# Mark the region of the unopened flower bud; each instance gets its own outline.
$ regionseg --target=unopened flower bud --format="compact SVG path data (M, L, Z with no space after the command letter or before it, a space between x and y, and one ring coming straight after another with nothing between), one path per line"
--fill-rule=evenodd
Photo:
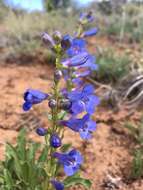
M47 134L47 130L44 128L40 127L36 129L36 133L40 136L45 136Z
M62 39L61 44L62 48L65 49L65 50L70 48L71 46L72 40L70 36L69 35L65 35Z
M53 36L53 38L56 44L59 44L60 43L62 39L62 35L59 31L55 31L52 36Z
M51 109L55 108L57 105L57 104L56 100L52 99L48 101L50 102L48 104Z
M44 32L42 35L42 41L51 48L53 48L55 45L55 43L53 39L48 33Z
M72 104L69 99L63 99L60 101L60 105L61 109L65 110L69 110L70 109Z
M57 148L61 146L61 141L60 137L56 134L52 134L50 138L50 145L55 148Z
M54 79L55 81L59 81L60 80L62 76L62 72L59 70L55 70L54 75Z

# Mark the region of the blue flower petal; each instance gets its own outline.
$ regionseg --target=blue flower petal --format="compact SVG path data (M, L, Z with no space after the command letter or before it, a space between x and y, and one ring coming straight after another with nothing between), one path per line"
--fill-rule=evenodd
M73 113L74 114L78 114L84 111L85 110L85 106L84 102L79 100L80 101L76 101L72 103L72 105L71 109Z
M33 105L29 102L25 102L23 105L23 110L26 111L30 110L32 106Z
M83 36L86 37L93 36L97 34L98 30L98 28L92 28L88 30L83 33Z
M72 41L72 46L68 49L66 53L67 53L69 57L73 57L73 56L85 51L86 51L86 41L82 39L76 38L75 37Z
M92 114L96 111L95 110L96 107L99 103L100 102L98 97L93 95L92 95L90 96L89 97L89 101L87 101L86 105L86 109L87 113Z
M38 90L28 89L24 94L24 100L33 104L37 104L40 103L48 97L49 95Z
M96 130L96 122L95 122L92 120L91 120L87 122L87 126L88 130L93 132L94 131Z
M80 137L83 139L87 140L91 138L92 137L91 133L87 130L82 130L82 129L78 132L80 132Z
M70 166L64 165L64 171L67 176L71 176L74 175L75 172L74 171L73 167L69 165Z

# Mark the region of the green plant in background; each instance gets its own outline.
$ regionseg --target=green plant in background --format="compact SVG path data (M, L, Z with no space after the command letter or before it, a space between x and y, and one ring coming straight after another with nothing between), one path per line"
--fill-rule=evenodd
M142 25L143 18L143 12L142 14L143 5L141 5L139 6L133 3L126 3L125 5L121 5L120 7L121 11L120 12L114 11L113 10L112 14L106 15L100 13L98 19L99 25L102 29L103 36L104 35L114 36L117 40L128 42L136 42L140 43L143 39L143 29L142 31L143 23ZM104 28L102 25L103 21L104 23Z
M133 159L132 162L131 171L130 178L133 179L138 179L142 177L143 177L143 151L142 149L139 149L135 150L135 151L133 155Z
M105 50L98 55L97 56L97 61L99 65L99 71L96 75L96 76L99 81L103 81L109 83L109 82L114 83L115 83L119 80L124 76L128 74L129 69L130 61L129 57L126 55L119 55L115 54L115 50L111 48L107 48L109 49Z
M143 145L143 118L140 123L141 124L135 125L131 123L127 123L123 126L126 126L124 127L128 129L130 133L136 141L137 144L141 146Z
M127 123L125 124L125 128L127 128L135 140L137 144L137 145L133 151L133 159L131 164L131 168L130 179L137 179L143 177L143 119L142 119L140 124L138 125L134 125L131 123Z
M70 0L44 0L44 4L46 11L50 11L60 8L67 8L70 4Z

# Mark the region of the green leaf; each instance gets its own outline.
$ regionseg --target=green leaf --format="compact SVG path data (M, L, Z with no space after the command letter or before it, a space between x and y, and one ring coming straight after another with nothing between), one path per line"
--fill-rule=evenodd
M0 184L4 184L4 176L0 176Z
M64 184L65 188L72 187L70 186L79 185L77 184L83 185L86 189L90 189L90 188L92 184L90 181L91 180L86 179L76 176L69 176L71 177L67 177L64 181Z
M48 147L46 145L43 149L43 152L42 150L40 157L39 155L38 163L41 162L45 162L47 160L48 152Z
M13 182L12 177L10 173L7 169L4 169L4 175L5 181L7 188L11 190L12 188L13 190Z
M36 153L37 151L40 147L40 143L39 143L34 142L30 144L28 149L27 150L27 156L26 156L28 161L30 162L34 162Z
M7 143L7 151L10 157L11 156L14 160L14 166L13 167L15 168L17 176L20 178L21 178L22 174L22 170L20 161L18 155L18 154L15 147L14 148L11 144Z
M26 158L26 130L24 127L20 132L17 139L17 152L20 154L18 154L20 158L20 159L25 160Z

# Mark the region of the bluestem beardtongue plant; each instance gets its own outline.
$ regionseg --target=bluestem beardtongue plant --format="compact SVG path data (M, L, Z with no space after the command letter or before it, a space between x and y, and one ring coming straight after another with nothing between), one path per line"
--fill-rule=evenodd
M62 35L59 31L55 31L51 36L47 33L42 33L42 39L45 44L55 53L56 58L53 85L53 91L48 94L37 90L29 89L24 93L24 99L23 110L27 111L37 104L47 101L50 109L50 114L51 126L47 129L40 127L36 129L36 133L40 136L44 136L45 140L45 145L48 149L47 163L45 163L45 170L47 174L47 185L43 190L52 190L53 188L57 190L62 190L70 186L69 181L73 184L80 183L88 187L90 183L88 180L82 178L76 174L79 170L81 165L83 162L83 158L80 152L75 149L68 150L67 152L63 151L62 139L64 138L64 132L65 128L69 128L74 132L79 133L81 138L87 140L91 138L93 133L96 129L96 122L92 120L92 115L94 114L96 106L99 104L99 98L95 95L94 88L90 83L86 83L86 77L90 75L92 71L98 70L95 57L90 54L87 50L87 46L86 41L84 38L96 35L98 28L92 28L86 31L85 28L86 24L91 23L94 19L92 12L88 13L81 13L79 20L79 26L77 31L73 36L67 35ZM59 178L59 166L62 166L66 175L71 177L65 178L62 183L61 181L56 179ZM65 87L60 88L60 83L61 79L64 79Z

